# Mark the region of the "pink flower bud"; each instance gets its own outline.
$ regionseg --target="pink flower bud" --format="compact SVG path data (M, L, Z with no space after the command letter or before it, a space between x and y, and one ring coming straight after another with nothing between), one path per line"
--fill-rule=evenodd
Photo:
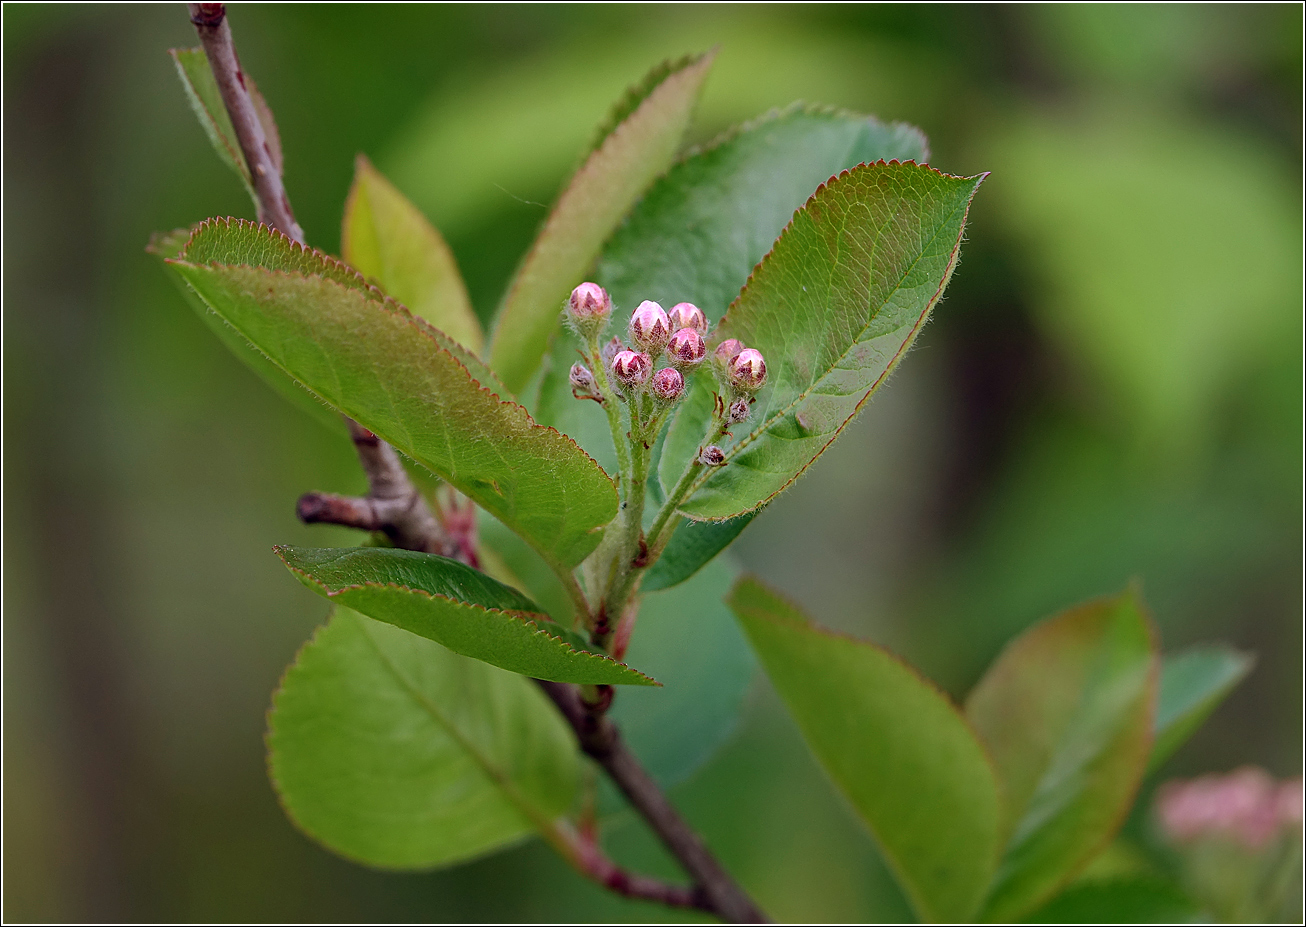
M714 445L710 445L701 449L698 460L702 464L708 466L722 466L725 462L725 455L720 447Z
M714 360L724 368L732 358L739 354L745 347L743 343L736 339L730 338L722 341L714 351Z
M569 374L569 379L574 391L580 394L586 394L591 393L595 384L594 377L590 370L580 363L576 363L572 367Z
M727 420L730 425L741 423L747 420L750 415L750 404L748 399L744 397L739 397L731 403L729 407Z
M684 380L682 374L674 368L668 367L657 371L653 376L650 386L651 393L659 400L666 403L674 403L682 397L684 392Z
M729 360L727 367L727 374L732 384L737 388L745 392L755 392L763 386L767 377L766 365L761 352L751 348L745 348Z
M647 351L655 353L660 351L666 346L671 334L671 328L667 315L660 305L653 301L647 300L642 302L632 316L630 323L630 333L633 340Z
M700 333L693 328L684 327L674 333L667 345L668 360L675 366L682 369L695 367L705 358L706 346Z
M682 329L693 329L701 335L707 333L707 321L703 312L692 303L682 302L673 307L668 314L671 330L676 331Z
M638 387L647 381L652 371L652 361L647 353L624 350L616 355L612 362L612 371L616 379L626 387Z
M577 324L589 326L606 321L611 316L612 304L609 294L600 286L591 282L585 282L574 288L569 301L569 311L572 318Z

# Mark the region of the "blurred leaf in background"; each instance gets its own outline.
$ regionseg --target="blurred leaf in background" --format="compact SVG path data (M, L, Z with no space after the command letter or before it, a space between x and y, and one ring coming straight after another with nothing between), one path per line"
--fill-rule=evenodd
M483 323L611 99L658 60L721 46L689 141L704 144L730 125L801 99L919 125L931 140L932 164L953 174L993 171L971 217L963 263L909 360L809 475L760 514L734 548L742 565L843 629L891 646L960 696L1011 635L1060 608L1141 579L1166 650L1221 639L1257 656L1256 670L1160 772L1167 776L1259 763L1281 778L1300 774L1301 740L1301 8L1289 5L686 7L598 6L246 6L231 12L243 59L278 118L290 197L312 244L333 253L357 154L364 153L447 239ZM610 897L576 877L536 841L438 874L391 875L345 864L298 835L278 808L267 780L262 735L268 694L327 609L299 591L268 552L272 545L350 546L357 534L296 523L293 500L307 489L356 493L365 485L349 446L283 402L218 344L141 250L150 232L251 210L239 179L215 160L180 91L166 49L196 44L181 7L4 6L4 876L7 920L641 920L669 914ZM708 620L732 668L719 705L675 747L682 773L743 714L734 740L673 790L671 797L776 919L901 921L912 915L875 847L814 761L768 685L741 696L752 662L715 612ZM616 816L604 837L619 861L669 877L677 872L637 824ZM678 637L647 630L647 669L659 677ZM1141 872L1136 893L1177 918L1182 902ZM1065 898L1060 917L1104 909L1087 886Z

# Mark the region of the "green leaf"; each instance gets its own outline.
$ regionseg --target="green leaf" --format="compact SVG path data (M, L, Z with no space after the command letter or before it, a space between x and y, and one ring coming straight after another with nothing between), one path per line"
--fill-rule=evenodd
M862 163L883 160L927 160L927 143L919 129L900 123L886 125L874 118L828 108L797 105L747 124L682 160L654 185L604 249L597 276L618 304L633 307L648 298L669 306L682 301L694 302L715 324L746 283L751 272L816 188L836 174Z
M551 621L536 604L522 594L461 563L434 555L398 549L370 548L320 549L279 546L274 549L286 565L308 588L355 611L442 644L450 650L526 676L570 683L656 685L655 681L603 654L590 651L582 638Z
M946 696L907 665L881 648L817 628L797 609L752 578L742 578L728 599L768 674L816 756L874 834L904 890L923 920L968 921L983 899L997 860L1001 811L996 776L980 744Z
M480 354L484 338L480 323L474 312L455 261L445 241L426 219L363 155L357 157L355 179L347 199L342 229L342 257L363 275L376 279L387 293L475 354Z
M169 272L168 276L174 283L186 302L195 312L211 332L244 364L279 395L293 406L299 409L331 431L343 437L347 431L342 417L293 380L213 312L188 283L179 275ZM160 262L166 269L168 260L179 256L190 239L193 229L181 229L166 233L154 233L146 250L160 258Z
M733 517L758 507L783 490L824 451L903 356L941 295L956 264L968 206L983 177L954 178L925 166L889 162L855 167L824 184L795 216L718 326L714 341L733 336L764 353L770 374L746 426L737 426L735 440L723 443L726 465L701 470L679 510L696 519ZM679 414L666 445L681 444L676 432L700 427Z
M290 376L467 495L528 541L549 562L564 570L580 562L598 544L602 528L616 515L617 493L609 477L566 436L535 424L523 407L501 400L472 377L463 351L442 333L362 281L351 269L270 230L237 220L209 222L196 231L182 258L169 262L213 310ZM259 260L259 266L240 266L248 260ZM301 266L314 268L309 275L295 269Z
M870 117L808 107L796 107L763 118L686 157L654 184L605 248L596 273L618 304L631 308L643 299L657 299L668 307L679 301L695 302L716 322L747 281L747 276L816 187L831 176L867 160L926 157L925 139L916 129L899 124L887 126ZM538 421L560 428L603 464L614 457L606 418L596 404L573 399L567 373L576 356L577 341L564 329L555 337L549 365L534 411ZM709 389L702 423L682 430L682 439L675 451L663 454L662 481L671 486L700 445L713 402ZM695 385L709 376L691 378L691 396ZM684 404L678 416L687 417Z
M1120 596L1086 603L1032 627L1010 643L967 698L966 714L991 752L1004 788L1009 839L983 915L992 921L1017 918L1050 898L1111 839L1122 823L1140 783L1152 744L1152 717L1156 701L1158 664L1151 625L1135 592L1129 590Z
M1196 923L1201 915L1200 907L1175 885L1158 878L1134 878L1087 882L1072 886L1035 912L1022 919L1025 923L1131 924L1144 923Z
M255 206L259 201L253 187L249 169L204 50L197 48L169 50L191 107L220 159L240 177ZM283 171L283 158L279 134L271 111L248 73L243 73L245 84L266 139L273 162L279 172Z
M579 764L573 736L551 704L528 679L455 654L427 640L340 608L303 648L273 698L268 735L270 775L286 812L304 832L346 858L373 866L407 869L437 867L479 856L521 840L571 806L579 781Z
M1195 646L1175 655L1163 658L1154 731L1154 741L1147 772L1154 771L1187 739L1250 671L1255 661L1251 655L1223 646Z
M750 513L722 522L684 522L676 530L659 558L646 573L640 589L650 592L671 587L687 580L735 540L759 512Z
M618 126L606 133L563 192L511 281L499 310L491 348L491 364L511 390L518 391L531 379L547 349L549 336L558 328L561 310L570 291L593 264L606 240L653 180L671 165L713 58L712 53L683 59L653 86L645 82L642 97ZM635 101L629 94L617 112Z
M623 690L613 702L612 715L619 725L624 739L654 779L666 789L686 780L711 757L736 729L743 704L754 677L756 661L724 601L738 569L718 559L676 588L644 596L626 659L658 678L664 688Z

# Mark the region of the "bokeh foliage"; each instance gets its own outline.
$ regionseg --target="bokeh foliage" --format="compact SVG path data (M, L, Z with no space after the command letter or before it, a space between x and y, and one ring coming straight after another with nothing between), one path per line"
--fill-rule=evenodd
M356 153L367 154L448 238L482 322L610 100L657 59L722 44L696 123L697 143L756 113L805 98L922 126L937 166L956 174L993 171L973 212L963 262L914 355L806 480L775 501L740 539L739 558L829 624L889 645L960 697L1010 635L1067 604L1142 580L1167 649L1220 638L1259 654L1258 668L1201 732L1154 776L1261 762L1280 776L1299 772L1301 435L1300 136L1300 11L1294 7L892 8L236 8L232 16L243 58L279 118L290 196L312 243L333 252ZM4 8L5 37L5 915L11 919L510 919L663 917L585 885L536 844L431 876L381 875L335 860L294 832L270 795L261 742L267 693L326 609L287 580L268 550L277 541L316 546L353 543L348 532L297 525L292 501L303 490L361 491L362 478L344 441L284 404L215 342L140 250L149 233L207 215L249 215L240 181L214 160L178 89L165 48L194 43L181 8ZM900 920L908 911L872 844L815 765L771 692L759 684L736 740L672 795L775 917ZM616 821L609 843L617 857L653 871L675 872L637 828ZM1140 819L1127 839L1148 840Z

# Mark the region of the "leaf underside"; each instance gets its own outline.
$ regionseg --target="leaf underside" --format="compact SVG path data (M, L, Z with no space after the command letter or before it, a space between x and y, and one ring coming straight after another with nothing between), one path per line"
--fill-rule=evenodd
M567 185L513 277L498 311L491 348L491 365L511 390L518 393L536 372L548 348L549 337L560 327L560 315L569 292L593 265L603 245L650 183L670 166L680 144L714 55L710 54L683 59L677 66L658 69L660 80L644 82L621 103L614 115L630 110L615 127L605 130L597 145Z
M294 243L276 231L243 222L213 220L198 227L182 257L169 263L214 311L286 373L336 409L353 418L468 496L528 541L548 561L564 569L576 565L597 545L602 529L616 515L617 495L610 478L566 436L534 423L524 408L501 399L473 378L474 359L448 337L366 283L346 265Z
M1003 784L1008 815L1006 849L982 916L990 920L1015 919L1052 897L1110 840L1124 819L1142 777L1151 748L1158 673L1154 637L1142 603L1131 590L1118 597L1086 603L1034 626L1010 643L970 694L965 712L992 755Z
M274 696L268 729L269 773L288 815L306 833L342 856L368 865L401 869L432 868L484 855L529 836L538 822L550 820L571 806L579 781L579 763L572 733L535 685L525 678L458 655L430 641L339 607L329 622L304 646Z
M1192 647L1179 653L1166 656L1162 662L1152 751L1149 759L1148 772L1154 771L1183 743L1251 670L1255 661L1251 656L1228 647L1207 645Z
M890 162L859 166L825 183L795 216L720 323L714 341L732 336L761 351L768 362L768 382L757 396L749 422L736 427L734 439L723 443L726 465L704 469L679 511L695 519L726 519L757 508L783 490L824 451L903 356L942 293L957 260L967 209L982 177L954 178L922 165ZM701 440L704 379L674 421L665 446L681 450Z
M551 621L536 604L521 593L461 563L434 555L395 549L373 548L328 549L277 547L276 551L286 565L306 586L331 601L446 646L450 650L526 676L564 683L656 685L655 681L604 654L590 651L582 638Z
M876 837L903 888L923 920L968 921L982 901L997 859L1001 815L997 779L984 751L958 711L943 694L900 660L874 645L827 632L811 624L800 611L755 580L746 577L738 582L728 600L772 681L818 759Z

